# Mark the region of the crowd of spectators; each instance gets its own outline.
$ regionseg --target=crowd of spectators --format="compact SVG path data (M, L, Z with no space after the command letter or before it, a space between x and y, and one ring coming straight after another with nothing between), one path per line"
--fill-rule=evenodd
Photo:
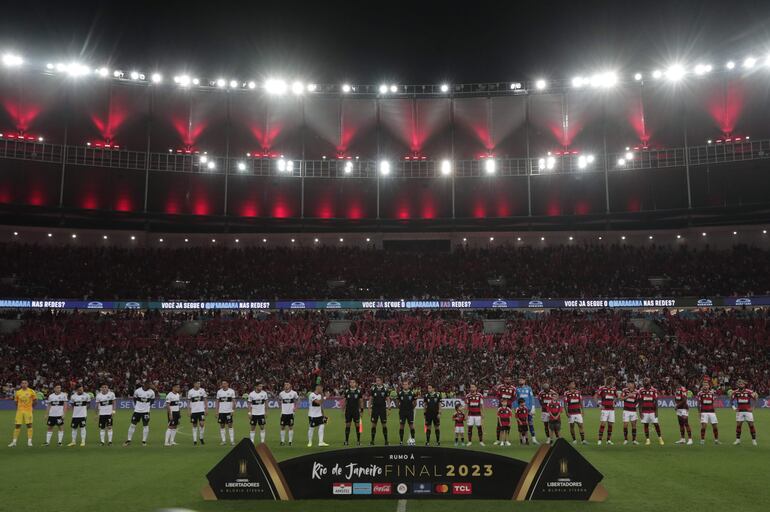
M54 246L0 244L0 295L16 297L112 300L209 300L232 299L268 300L283 299L353 299L579 297L754 295L770 293L770 251L740 245L727 250L618 245L608 246L568 245L540 248L506 246L486 249L462 248L449 252L392 252L387 250L337 247L297 248L288 247L262 248L193 247L184 249Z
M472 382L489 391L508 377L514 380L524 376L535 389L545 382L562 391L572 379L585 394L592 394L607 376L615 376L621 383L649 376L658 389L669 394L678 379L693 390L707 377L723 391L733 387L738 378L745 378L760 394L770 391L770 313L767 309L646 314L653 327L641 330L629 311L495 312L505 320L506 330L501 334L484 333L485 312L398 311L348 313L351 328L340 335L326 333L331 318L324 312L232 313L181 314L148 311L100 312L20 312L21 327L14 332L0 335L0 380L10 390L25 377L34 388L45 389L59 382L68 390L81 383L92 392L105 382L121 396L128 396L140 381L148 381L164 393L176 382L186 389L197 379L212 392L221 379L228 379L239 393L247 393L258 379L264 381L268 390L277 392L285 381L291 381L298 391L305 392L318 377L333 395L343 388L349 378L356 378L367 388L378 374L392 386L407 377L422 390L429 382L450 396L463 393ZM192 335L183 327L194 320L201 329Z

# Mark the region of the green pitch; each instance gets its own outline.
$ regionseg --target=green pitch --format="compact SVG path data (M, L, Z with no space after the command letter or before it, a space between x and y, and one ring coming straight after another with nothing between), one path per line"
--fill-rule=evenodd
M160 509L179 508L201 511L287 511L324 510L369 512L397 510L397 500L376 501L270 502L204 502L198 492L206 483L205 475L231 447L220 447L218 426L210 420L206 428L207 445L193 448L190 425L185 417L177 436L178 447L162 447L165 428L164 413L156 410L152 415L149 447L141 447L141 427L135 433L133 447L121 447L129 421L129 413L123 410L115 419L115 444L111 447L99 447L96 421L89 415L87 447L43 447L45 433L44 412L35 411L34 447L27 448L24 430L17 448L5 448L12 435L13 412L3 410L0 414L0 480L2 487L0 509L16 512L118 510L122 512L148 512ZM732 446L735 431L734 414L731 410L719 410L720 432L724 445L714 446L708 433L706 446L699 446L699 426L693 425L696 440L693 446L673 445L679 436L674 410L661 410L661 419L666 446L622 446L622 427L619 423L613 435L615 446L596 446L598 409L590 409L585 416L589 445L577 447L604 475L609 497L605 503L551 502L464 502L408 500L406 511L448 511L457 510L499 511L519 508L529 510L613 510L742 511L767 510L767 485L770 472L770 410L756 411L759 447L751 446L748 430L744 425L742 446ZM306 411L299 411L294 446L282 448L278 444L278 413L270 411L267 441L278 460L308 453ZM515 446L504 448L493 446L495 421L492 411L486 411L486 448L474 447L528 461L535 451L534 447ZM339 411L327 411L330 418L326 438L332 449L342 448L344 425ZM442 445L452 446L453 436L449 410L443 413ZM236 416L236 438L249 435L246 411L239 410ZM399 441L396 417L391 415L389 427L390 442ZM369 424L366 420L362 439L367 446L369 439ZM424 443L419 410L417 442ZM542 438L542 425L538 423L535 431ZM65 445L70 436L68 427L65 432Z

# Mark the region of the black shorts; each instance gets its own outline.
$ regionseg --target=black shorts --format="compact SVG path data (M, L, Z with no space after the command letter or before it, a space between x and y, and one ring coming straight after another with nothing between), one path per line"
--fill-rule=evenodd
M437 413L426 412L424 418L425 425L428 426L435 425L433 426L440 427L440 415Z
M71 421L71 428L73 429L78 428L82 428L86 426L86 417L81 417L79 418L72 418Z
M266 420L265 415L251 415L250 418L250 425L253 426L260 425L258 426L263 426L266 424Z
M231 413L219 413L218 416L218 422L220 425L225 424L231 424L233 421L233 414Z
M175 427L179 425L180 419L180 412L178 411L172 411L168 422L168 426L171 427Z
M101 429L112 428L113 424L113 415L99 415L98 426L99 424L99 429Z
M518 430L520 434L526 434L529 430L529 426L527 425L518 425Z
M355 421L356 423L360 422L361 418L361 414L359 409L349 410L345 409L345 422L348 423L352 421Z
M549 420L548 425L549 425L549 429L555 432L559 432L561 428L561 420Z
M145 413L137 412L133 412L131 419L131 424L135 425L141 421L143 426L147 426L150 420L150 416L149 412Z
M371 421L374 423L380 421L384 424L388 423L387 422L387 408L374 408L371 412Z
M190 414L190 420L192 424L197 425L199 421L200 422L204 422L205 420L205 412L194 412Z
M49 416L47 419L47 425L50 427L58 426L62 426L64 423L64 421L62 417L55 417Z
M285 427L283 426L293 427L294 425L294 414L281 414L280 421L280 426Z
M399 420L400 424L409 423L411 424L414 423L414 410L406 411L399 410Z
M324 424L324 419L323 415L318 417L309 417L309 425L312 429L312 427L316 427Z
M510 425L500 425L500 432L510 432Z

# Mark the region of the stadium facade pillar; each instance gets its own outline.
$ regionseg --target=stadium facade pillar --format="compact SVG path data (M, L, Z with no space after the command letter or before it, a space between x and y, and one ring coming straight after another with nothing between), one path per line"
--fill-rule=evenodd
M148 208L149 182L150 157L151 153L151 140L153 119L154 101L154 88L150 88L150 91L148 95L148 114L145 125L146 133L145 165L144 196L143 212L147 214Z

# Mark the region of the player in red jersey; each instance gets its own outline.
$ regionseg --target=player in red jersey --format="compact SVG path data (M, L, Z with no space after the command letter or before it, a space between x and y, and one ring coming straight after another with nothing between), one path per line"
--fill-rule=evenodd
M651 445L649 434L649 425L653 424L658 437L659 445L665 445L664 440L662 436L657 413L658 407L657 403L658 395L658 390L651 385L651 381L649 377L645 377L643 381L643 385L639 391L639 406L641 413L641 421L644 427L644 431L646 439L644 444Z
M615 400L618 395L618 391L615 385L615 378L610 376L605 379L605 385L601 386L596 392L595 397L600 403L601 408L600 417L600 421L598 445L602 445L602 438L606 427L607 430L607 445L613 445L611 440L613 427L615 420L615 413L614 409Z
M623 401L623 421L624 445L628 444L628 427L631 426L632 438L632 443L637 446L637 426L638 416L637 411L639 395L634 382L629 382L625 388L621 392L621 398Z
M582 393L576 388L576 384L573 380L568 383L568 389L565 393L564 398L566 404L570 431L571 436L574 444L577 444L575 433L575 426L577 423L582 445L586 444L583 421L582 406Z
M460 403L456 403L455 408L455 412L451 419L454 421L454 427L455 439L454 443L456 447L459 444L465 444L465 424L466 416L464 412L462 411Z
M518 407L515 412L516 419L520 438L520 444L525 445L529 445L529 440L528 436L529 432L529 426L530 412L526 405L526 401L523 397L518 400Z
M542 384L540 392L537 394L537 398L540 404L541 410L541 421L543 422L546 439L550 440L549 421L548 404L551 398L551 391L549 383L546 382Z
M561 422L561 415L563 408L559 395L554 391L552 391L548 404L549 424L549 429L552 437L549 439L549 443L555 443L560 436Z
M501 405L503 400L507 401L509 407L513 404L513 400L516 390L514 386L511 382L511 377L505 377L502 384L498 385L497 392L499 402ZM501 425L498 420L496 432L496 440L494 444L496 445L500 444Z
M675 384L674 397L676 409L676 413L680 432L680 439L674 444L686 444L693 445L691 428L689 422L689 405L687 401L689 392L684 386L682 386L680 381L676 381Z
M735 406L736 410L736 436L735 445L740 444L742 427L743 422L748 422L753 445L757 446L756 433L754 423L752 401L758 399L758 394L752 390L746 387L746 383L742 378L737 381L738 388L733 391L731 399Z
M501 446L511 446L509 439L510 429L513 412L509 405L509 401L503 398L497 411L498 424L500 431L500 441L498 444Z
M470 384L469 388L470 392L466 395L465 400L467 417L468 435L468 439L467 446L471 446L472 442L472 433L473 425L477 427L479 438L479 444L484 447L483 437L482 418L483 396L478 391L476 384Z
M718 422L715 410L715 405L716 393L710 387L709 381L705 379L697 395L699 403L701 431L700 430L701 438L700 444L705 444L706 425L711 423L713 432L714 440L714 444L720 444L718 428Z

